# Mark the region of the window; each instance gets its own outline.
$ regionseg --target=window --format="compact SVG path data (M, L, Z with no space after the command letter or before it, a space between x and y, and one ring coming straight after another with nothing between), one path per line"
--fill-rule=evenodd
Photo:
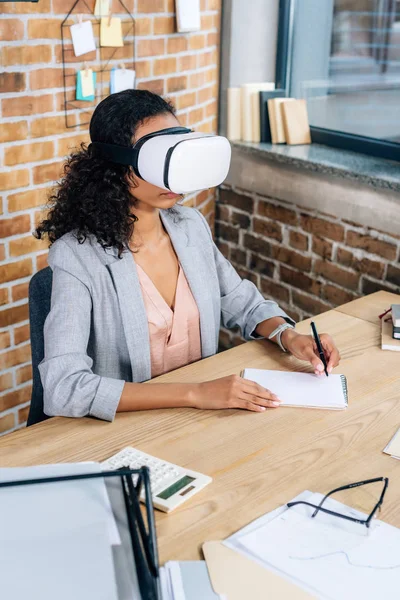
M286 88L287 95L307 99L308 109L313 141L388 158L400 160L400 0L280 0L277 69L277 86Z

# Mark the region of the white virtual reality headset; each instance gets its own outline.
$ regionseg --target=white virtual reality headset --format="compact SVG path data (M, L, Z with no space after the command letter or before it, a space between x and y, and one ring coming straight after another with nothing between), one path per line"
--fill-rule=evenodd
M210 188L221 184L225 179L228 173L231 157L231 150L230 143L225 137L193 132L189 129L182 127L172 127L148 134L139 139L132 147L127 147L111 144L97 142L90 143L90 150L93 156L97 156L115 163L132 166L136 176L154 185L178 194L188 193Z

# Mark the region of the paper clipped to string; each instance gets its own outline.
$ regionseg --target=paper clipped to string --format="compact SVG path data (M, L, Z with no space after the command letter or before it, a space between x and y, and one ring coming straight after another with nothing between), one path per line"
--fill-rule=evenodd
M70 26L71 37L74 50L75 56L80 56L90 52L96 50L95 40L94 38L93 29L91 21L82 21L80 16L79 23Z
M121 19L117 17L110 17L102 17L100 23L100 45L103 47L122 47L123 45L122 26Z
M76 96L76 100L90 101L94 101L95 97L96 73L91 70L93 69L84 69L77 72Z

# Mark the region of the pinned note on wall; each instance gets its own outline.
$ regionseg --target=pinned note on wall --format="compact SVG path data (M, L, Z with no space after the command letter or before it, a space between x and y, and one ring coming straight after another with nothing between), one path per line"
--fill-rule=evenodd
M110 17L101 17L100 32L100 45L103 47L122 47L123 45L122 28L121 19L117 17L112 17L110 13Z
M96 73L91 69L86 68L77 72L76 93L76 100L90 101L94 101L95 97Z
M104 17L109 15L110 9L110 0L96 0L95 4L94 13L95 16L101 18L99 17Z
M95 40L94 38L93 29L91 21L82 21L82 15L80 15L78 23L70 26L71 37L74 50L75 56L80 56L89 52L96 50Z
M112 69L110 76L110 94L115 93L129 89L133 89L135 84L135 70L127 69L122 64L121 68L116 68Z
M176 0L176 10L177 28L178 32L188 32L200 30L201 26L200 13L200 0Z

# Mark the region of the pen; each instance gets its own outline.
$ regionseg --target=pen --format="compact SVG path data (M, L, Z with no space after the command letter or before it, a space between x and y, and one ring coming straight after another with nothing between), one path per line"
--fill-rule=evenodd
M324 367L324 370L327 377L328 377L327 365L326 360L321 342L314 322L311 322L311 327L314 339L317 346L318 352Z

